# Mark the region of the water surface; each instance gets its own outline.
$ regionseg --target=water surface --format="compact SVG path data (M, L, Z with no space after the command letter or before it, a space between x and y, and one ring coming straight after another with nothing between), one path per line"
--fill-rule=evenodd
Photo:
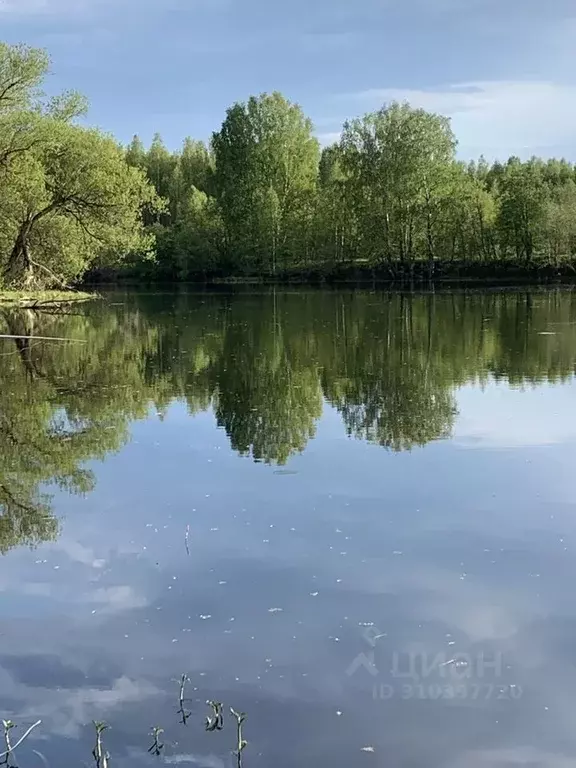
M234 765L235 729L228 715L223 732L204 732L207 698L246 712L244 766L448 766L569 765L576 754L576 599L576 529L574 479L576 463L576 294L568 291L446 293L409 296L366 291L245 290L238 292L115 292L66 316L4 312L1 333L66 337L77 341L0 340L0 714L25 728L40 717L43 722L18 752L20 766L90 764L94 718L112 724L105 740L116 766L141 766L160 762L215 768ZM160 759L147 754L151 725L163 726L166 746ZM186 672L188 725L179 724L177 679Z

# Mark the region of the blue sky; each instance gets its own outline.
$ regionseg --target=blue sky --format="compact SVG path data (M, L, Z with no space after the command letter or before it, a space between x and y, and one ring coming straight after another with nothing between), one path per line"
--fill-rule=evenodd
M91 99L90 120L126 142L137 131L147 142L157 129L173 148L187 135L206 139L220 124L227 106L252 94L276 89L301 104L314 121L322 142L336 138L343 121L394 99L406 99L420 106L450 115L460 143L460 156L557 155L576 160L576 6L573 0L292 0L283 3L276 0L0 0L0 38L10 42L21 41L49 48L54 61L49 89L76 88Z

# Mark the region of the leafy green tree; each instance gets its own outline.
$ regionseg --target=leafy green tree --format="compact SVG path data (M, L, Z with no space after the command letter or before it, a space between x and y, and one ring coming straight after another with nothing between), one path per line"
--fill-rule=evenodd
M569 179L559 186L552 190L550 198L546 200L544 207L544 222L543 227L549 255L554 265L558 267L562 260L571 260L576 254L576 184L573 180Z
M545 215L546 190L541 165L533 161L524 164L517 158L511 158L506 165L498 181L499 218L498 223L503 250L512 249L517 259L529 262L540 247Z
M412 261L418 252L424 252L433 260L435 250L436 222L441 202L445 195L449 165L454 160L456 144L448 119L405 104L393 103L377 112L345 124L341 142L344 168L349 174L359 218L359 230L363 233L361 249L370 260L388 260Z
M113 140L95 130L90 130L45 117L46 140L19 159L10 187L10 214L7 228L10 247L3 255L3 281L8 285L31 287L65 283L80 276L87 268L96 264L117 263L132 251L147 252L152 246L151 239L144 234L141 217L142 206L154 204L154 194L142 173L126 164L122 150Z
M300 107L289 102L278 92L250 98L246 104L237 104L229 109L221 130L212 137L215 162L215 187L221 210L229 259L239 259L249 268L253 265L262 270L275 274L281 263L286 266L290 257L296 258L295 245L299 238L295 237L303 215L308 209L310 196L316 189L319 154L318 142L313 136L311 123L304 115Z
M48 70L48 56L42 51L26 47L0 44L0 282L10 287L37 288L63 284L82 275L88 268L98 263L116 263L130 252L137 251L144 255L151 250L152 240L144 234L141 215L143 207L155 205L154 197L142 173L126 165L122 150L112 139L96 131L82 128L72 122L86 110L85 100L76 93L66 93L47 101L42 100L40 88Z
M40 104L40 87L48 71L49 61L47 54L41 50L22 45L15 46L0 42L0 190L5 185L4 176L12 160L35 145L39 140L35 133L39 119L38 108Z
M173 230L172 252L170 256L173 262L177 277L183 279L217 273L220 263L220 256L221 232L222 226L218 207L214 199L193 186L187 193L186 206L181 213L177 224Z
M185 191L189 191L195 188L209 196L213 193L213 183L214 161L213 157L209 149L203 142L187 137L184 141L182 149L179 157L179 162Z
M147 153L145 162L148 179L152 182L157 193L163 199L168 200L170 196L173 175L177 164L177 158L169 152L164 143L160 134L156 132L151 145ZM162 219L166 224L169 220L164 216Z
M325 260L337 264L356 256L357 235L351 184L348 183L348 177L343 168L341 146L333 145L323 149L319 165L319 190L316 208L316 229L317 235L316 244Z
M143 170L147 170L147 159L145 147L142 141L138 135L135 135L126 150L126 161L129 166Z

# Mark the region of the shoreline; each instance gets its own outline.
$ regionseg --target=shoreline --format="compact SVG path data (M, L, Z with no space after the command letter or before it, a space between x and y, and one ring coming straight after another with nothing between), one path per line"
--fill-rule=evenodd
M50 290L29 291L9 290L0 290L0 308L34 309L49 308L56 308L89 301L101 298L97 292Z
M576 265L572 262L554 266L536 261L530 264L516 262L468 263L454 263L437 261L432 265L423 261L404 264L397 262L371 266L359 263L353 264L304 266L279 271L275 274L250 273L231 275L216 271L190 275L186 280L180 280L174 275L157 272L144 275L129 271L95 271L85 276L85 286L128 285L164 286L171 285L223 286L246 285L283 285L324 286L376 285L387 287L411 288L448 287L481 287L527 285L565 285L576 284Z

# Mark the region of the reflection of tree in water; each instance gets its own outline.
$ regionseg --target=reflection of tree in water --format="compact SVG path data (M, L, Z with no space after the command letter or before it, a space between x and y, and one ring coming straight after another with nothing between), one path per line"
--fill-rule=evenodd
M456 407L451 380L446 374L440 357L435 354L433 305L422 304L422 312L414 313L418 305L398 294L377 307L382 311L375 315L356 311L356 299L341 305L337 314L339 346L324 369L324 389L326 397L339 411L349 434L396 451L407 450L450 435L456 414Z
M186 401L191 414L211 408L235 450L256 460L282 464L306 447L321 415L323 398L338 410L349 434L394 450L406 450L450 435L456 414L454 388L468 382L486 383L491 375L518 385L534 385L544 380L564 380L573 375L576 356L576 294L561 291L403 296L359 291L278 291L260 294L181 294L174 296L125 294L121 307L101 303L77 308L69 317L4 312L0 317L4 333L82 338L83 344L14 340L0 340L0 552L21 543L32 544L57 536L58 525L52 514L48 484L75 493L86 493L95 482L85 463L119 449L127 439L129 422L146 416L152 403L162 414L176 397Z
M87 323L87 318L81 314L76 317L54 318L43 317L41 334L85 339L87 343L42 342L28 339L5 340L1 347L2 363L0 370L0 446L2 457L0 468L0 553L18 544L32 545L57 537L58 523L52 514L49 491L43 487L50 484L62 490L80 494L90 491L94 484L93 474L83 466L90 459L103 458L111 451L118 449L126 439L128 420L146 411L137 408L131 382L140 393L140 378L134 376L130 346L123 337L116 337L109 321ZM9 334L40 335L37 317L31 313L3 313L4 324Z
M283 326L273 305L264 300L264 310L260 303L246 314L240 315L228 328L219 364L214 371L216 415L219 426L224 427L235 450L244 455L252 455L254 459L285 464L291 455L302 451L315 433L315 426L322 413L322 394L318 374L313 361L302 357L294 338Z

